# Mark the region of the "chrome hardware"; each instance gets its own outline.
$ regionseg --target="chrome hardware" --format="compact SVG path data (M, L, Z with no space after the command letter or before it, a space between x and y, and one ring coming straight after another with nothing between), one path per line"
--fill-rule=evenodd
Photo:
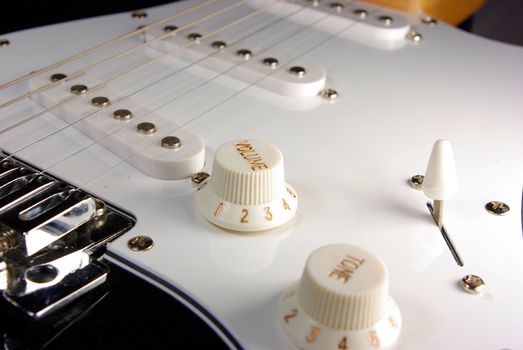
M422 36L420 33L413 30L412 30L406 35L406 39L407 39L414 43L417 43L421 41L423 37Z
M214 41L211 46L215 49L220 50L220 51L225 49L227 46L227 44L223 41Z
M506 203L498 201L491 201L485 205L486 210L491 214L500 216L505 215L510 211L510 208Z
M461 285L466 292L473 294L482 294L485 288L485 283L481 277L474 275L467 275L463 277L461 281Z
M143 10L137 10L131 13L132 18L134 18L142 20L146 18L147 18L148 14Z
M187 37L190 41L194 41L195 43L199 43L201 38L202 38L202 35L198 33L190 33Z
M165 33L173 32L174 31L178 29L178 27L174 25L168 25L163 28L163 29Z
M210 175L208 173L204 172L198 172L200 173L193 174L191 178L194 184L199 185L208 179Z
M269 67L273 69L277 68L277 67L279 63L277 59L270 57L268 57L264 59L263 62L264 65Z
M110 100L106 97L102 96L98 96L91 99L91 103L93 106L103 108L109 106L110 102Z
M365 19L368 15L368 11L364 9L357 9L353 11L353 14L360 18L361 19Z
M0 289L5 299L27 315L39 319L105 282L109 269L99 260L104 251L105 243L122 234L134 226L134 219L90 194L29 166L2 153L0 160Z
M147 135L151 135L155 133L156 132L156 128L154 124L149 122L142 122L137 125L137 132L141 134Z
M290 73L299 77L300 77L304 76L306 72L305 68L298 66L294 66L289 69L289 71Z
M437 23L437 20L433 18L430 16L426 16L422 18L421 22L424 24L426 24L432 27L433 25L434 27Z
M390 26L392 24L393 20L394 19L390 16L382 15L384 16L379 16L378 19L382 24L386 26Z
M86 85L80 84L75 85L71 86L70 90L72 94L76 95L80 95L84 94L88 91L88 87Z
M409 181L409 184L414 188L420 190L422 189L422 187L424 179L424 175L413 175Z
M163 148L170 149L178 149L182 146L182 142L181 141L178 137L174 136L165 136L161 141L161 145Z
M128 242L128 246L131 250L139 252L143 252L148 250L152 248L154 244L154 242L151 237L145 236L138 236L131 238Z
M64 79L67 78L67 75L62 73L54 73L56 74L52 74L50 77L51 82L56 82Z
M9 40L5 39L0 39L0 47L5 47L9 46L10 43Z
M252 52L250 50L246 49L241 49L236 52L238 56L239 56L246 60L249 60L252 55Z
M122 121L131 119L132 117L133 116L131 111L126 109L118 109L113 112L113 117L118 120L122 120Z
M320 96L321 96L328 100L332 101L336 100L339 96L338 92L336 90L328 88L321 90L320 92Z

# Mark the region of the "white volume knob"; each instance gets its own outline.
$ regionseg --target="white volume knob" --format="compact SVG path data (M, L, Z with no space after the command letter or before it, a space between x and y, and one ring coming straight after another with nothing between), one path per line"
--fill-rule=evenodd
M289 185L285 183L283 157L280 151L272 145L262 141L242 139L227 143L219 147L215 154L211 175L206 185L196 193L196 203L199 210L204 217L211 222L223 228L239 231L256 231L269 229L281 225L293 217L297 208L297 196L295 190Z
M279 322L284 332L299 349L349 349L353 350L374 349L394 349L401 329L401 316L398 308L388 293L388 272L383 262L373 254L356 246L344 244L336 244L323 247L313 252L309 257L305 266L301 280L286 290L281 296L278 311Z

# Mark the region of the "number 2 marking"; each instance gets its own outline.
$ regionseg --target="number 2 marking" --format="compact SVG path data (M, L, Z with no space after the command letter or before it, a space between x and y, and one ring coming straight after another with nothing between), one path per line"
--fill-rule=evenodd
M347 337L343 337L339 343L338 345L338 349L343 350L348 350L347 339Z
M267 221L271 221L273 217L272 213L270 211L270 207L265 207L263 208L265 212L265 218Z
M243 223L248 223L247 217L248 215L248 210L246 209L242 209L242 216L240 222Z
M294 309L291 310L290 313L284 316L284 322L287 324L289 324L289 321L297 316L298 312L298 310L294 308Z

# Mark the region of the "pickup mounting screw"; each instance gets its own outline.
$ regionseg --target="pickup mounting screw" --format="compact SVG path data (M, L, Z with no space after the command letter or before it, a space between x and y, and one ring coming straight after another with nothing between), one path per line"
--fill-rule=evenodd
M5 39L0 39L0 47L5 47L9 46L10 43L9 40Z
M327 88L320 91L320 96L321 96L328 100L332 101L336 100L339 96L338 92L336 90L329 88Z
M426 16L422 18L421 22L424 24L426 24L432 27L436 25L438 21L430 16Z
M424 180L424 175L413 175L409 181L410 185L414 188L420 190L422 189L422 185Z
M406 38L414 43L417 43L421 41L422 39L422 35L418 32L412 30L407 33Z
M131 238L128 242L128 246L132 251L143 252L148 250L152 248L154 244L154 241L150 237L142 235Z
M461 283L462 286L465 291L472 294L480 294L484 291L485 285L485 284L482 278L478 276L474 275L466 275L466 276L462 278Z
M484 206L489 213L500 216L505 215L510 211L510 208L506 203L498 201L491 201Z
M204 172L199 172L197 173L192 175L191 179L196 185L200 185L203 182L208 179L210 175L208 173Z
M148 14L143 10L137 10L131 13L132 18L134 18L142 20L146 18L147 18Z

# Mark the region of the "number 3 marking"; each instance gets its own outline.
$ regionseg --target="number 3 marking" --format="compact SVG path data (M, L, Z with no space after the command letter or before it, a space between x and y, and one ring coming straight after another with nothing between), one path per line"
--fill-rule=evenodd
M265 218L267 221L271 221L273 217L272 213L270 211L270 207L265 207L263 208L265 212Z

